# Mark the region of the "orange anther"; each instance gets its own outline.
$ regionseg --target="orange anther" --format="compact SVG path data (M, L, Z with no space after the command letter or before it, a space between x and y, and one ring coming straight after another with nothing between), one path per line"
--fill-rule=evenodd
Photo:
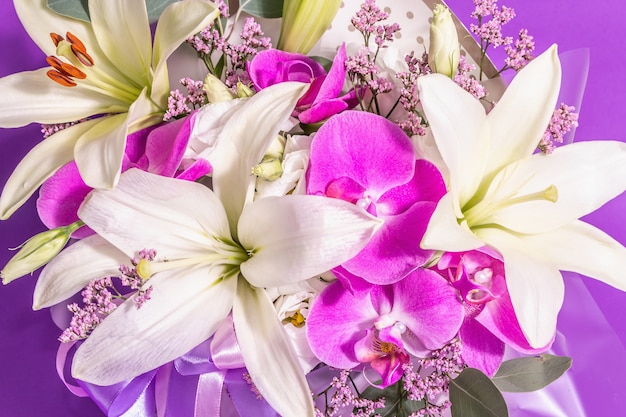
M47 76L54 81L63 86L68 87L73 87L77 85L76 83L67 76L56 70L50 70L47 72Z
M81 49L76 46L77 45L72 44L71 48L73 53L80 62L84 65L89 67L94 65L94 61L92 57L87 53L85 49Z
M80 39L71 33L72 32L67 32L66 35L67 39L73 46L77 46L80 49L86 51L86 47L85 46Z
M62 65L61 72L74 78L82 79L86 79L86 74L76 67L68 63L63 63Z
M63 62L58 59L57 57L53 56L48 56L46 59L47 62L50 66L59 71L61 71L63 63Z
M50 36L56 48L61 41L65 40L62 36L56 33L50 33Z

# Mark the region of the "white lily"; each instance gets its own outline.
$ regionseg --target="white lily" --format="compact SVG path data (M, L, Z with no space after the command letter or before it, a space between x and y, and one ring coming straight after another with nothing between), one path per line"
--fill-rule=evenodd
M4 94L0 104L0 127L18 127L33 122L48 124L72 122L95 116L101 116L73 126L53 135L33 148L19 164L7 182L0 198L0 218L7 219L57 169L74 159L85 182L93 188L112 188L119 178L127 135L142 128L160 122L167 105L169 86L166 60L185 39L203 28L216 18L219 12L212 3L201 0L186 0L171 4L162 14L157 25L153 46L145 0L90 0L88 4L92 22L88 23L58 15L48 8L45 0L14 0L17 14L31 37L48 57L49 67L33 71L18 73L0 79L0 90Z
M263 288L296 283L326 271L355 255L366 244L380 222L356 206L337 199L302 195L270 197L251 202L255 180L250 169L259 162L281 126L290 115L304 89L301 83L282 83L263 90L242 104L224 128L216 147L213 177L214 192L200 184L162 177L135 170L125 172L114 190L94 190L79 212L80 218L100 235L76 243L58 256L42 272L35 291L35 309L62 301L85 284L85 277L94 277L93 259L108 273L123 252L128 258L143 248L153 248L164 259L138 265L153 288L151 300L138 310L130 299L107 317L78 350L73 360L73 376L100 385L107 385L142 374L180 356L211 336L221 321L232 311L237 337L246 366L257 388L281 416L314 416L312 399L303 371L269 297ZM95 255L97 245L107 247L105 263ZM100 236L112 244L104 245Z
M613 141L583 142L560 147L550 155L533 154L554 110L560 85L560 66L555 45L519 73L494 109L487 116L480 103L446 77L439 75L425 76L419 82L421 99L438 148L449 171L449 191L438 204L422 242L424 248L448 251L465 251L487 244L500 252L504 258L508 288L520 325L532 346L541 347L549 343L555 332L557 315L563 302L564 286L559 270L574 271L600 280L626 291L626 249L608 235L578 219L626 190L626 144Z

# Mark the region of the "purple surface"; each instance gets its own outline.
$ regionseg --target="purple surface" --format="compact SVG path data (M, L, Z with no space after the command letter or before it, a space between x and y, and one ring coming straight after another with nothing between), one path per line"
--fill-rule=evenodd
M500 0L504 4L517 8L518 17L509 24L511 31L525 26L536 39L539 52L554 42L559 43L561 52L577 48L589 48L591 60L589 79L583 100L582 113L575 140L612 139L626 140L626 130L624 126L626 87L622 80L624 62L622 43L626 35L626 9L621 0L603 0L601 4L579 0ZM23 417L42 416L85 417L102 415L89 400L78 398L69 393L57 377L55 369L58 330L52 322L48 311L32 312L30 308L35 278L26 277L0 289L0 417ZM44 65L44 57L25 34L14 13L11 1L2 1L0 7L3 24L0 28L3 41L0 45L0 76L22 70L34 69ZM611 358L607 358L592 375L578 371L575 364L572 374L587 409L593 408L589 415L621 415L617 389L618 374L603 371L602 365L610 366ZM0 183L4 183L19 160L40 137L38 125L20 129L0 129L0 143L4 146L0 156ZM585 284L622 342L626 344L626 295L601 283L585 279ZM32 199L8 221L0 222L0 248L14 247L44 228L38 220ZM586 219L626 244L626 195L622 195ZM608 357L606 347L598 343L594 334L586 334L583 328L575 339L577 346L571 350L575 363L590 362L593 357ZM582 313L578 321L563 323L569 332L596 307L590 304L566 304L566 309ZM448 4L466 23L472 7L471 0L448 0ZM0 253L0 264L4 265L12 253L3 249ZM528 416L524 411L512 415Z

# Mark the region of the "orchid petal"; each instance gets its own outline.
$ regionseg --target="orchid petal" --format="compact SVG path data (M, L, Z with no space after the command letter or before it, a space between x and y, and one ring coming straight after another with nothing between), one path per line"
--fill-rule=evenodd
M160 17L155 31L152 64L154 71L151 99L157 103L167 103L167 97L169 93L169 86L166 62L170 56L185 40L206 27L219 16L219 11L212 2L200 0L187 0L170 4L163 12Z
M492 201L498 201L542 193L552 186L556 187L556 202L544 198L538 198L522 203L509 205L494 212L489 221L522 233L540 233L561 227L595 210L611 199L622 193L626 188L626 144L615 141L593 141L576 143L557 148L551 155L536 154L505 167L495 178L485 197Z
M251 257L240 266L242 274L251 284L261 287L280 286L304 280L329 270L356 255L366 244L380 223L359 207L341 200L315 196L297 195L290 195L281 197L268 197L260 199L245 207L239 222L239 238L242 246L252 253Z
M573 271L598 280L626 292L626 279L623 274L626 269L626 248L620 243L604 232L582 221L575 221L561 228L539 235L532 235L524 236L524 241L536 251L543 254L555 264L558 269L568 271Z
M456 197L454 203L457 212L469 201L478 188L482 180L482 174L489 155L489 133L486 127L486 118L485 111L479 101L456 84L449 78L440 74L432 74L418 78L418 86L423 107L426 116L430 124L436 144L449 171L449 188Z
M310 390L299 362L282 324L278 319L274 306L264 290L251 287L242 279L238 286L233 307L233 318L238 342L247 369L255 385L261 394L278 414L285 417L313 417L315 413Z
M93 32L105 55L115 64L121 74L127 77L138 86L145 86L150 85L150 70L152 50L152 42L146 5L144 0L92 0L88 3Z
M127 110L128 105L112 97L97 93L80 86L70 88L62 86L54 82L46 76L47 68L43 68L38 70L13 74L0 79L0 89L4 98L0 103L0 126L8 128L23 126L32 122L47 124L73 122L95 114L115 113Z
M317 195L327 195L327 189L332 182L343 177L350 178L365 188L365 195L375 200L391 188L407 183L413 177L415 160L413 148L410 140L402 130L384 118L370 113L353 111L347 111L328 120L320 129L312 141L309 167L307 175L307 193Z
M312 124L320 122L349 108L349 106L342 98L332 98L317 102L308 109L302 112L298 115L298 119L303 123L308 124Z
M550 258L538 253L529 252L530 247L524 239L524 235L515 235L508 232L493 228L477 229L477 235L487 243L498 250L503 257L507 285L514 310L521 328L525 335L531 347L538 348L548 345L553 339L556 328L557 315L562 305L564 297L564 285L562 277Z
M307 336L313 353L324 362L339 369L351 369L360 363L356 356L354 345L366 335L366 331L372 328L379 314L374 308L368 294L362 295L354 295L344 289L340 282L336 281L325 289L313 303L307 319Z
M302 83L279 83L264 89L250 98L237 109L226 123L210 160L213 167L213 189L223 203L229 218L232 236L237 237L237 221L246 201L254 191L253 186L256 177L251 174L251 169L260 162L267 149L291 114L299 97L303 94L307 86Z
M204 269L180 269L155 275L146 285L152 287L151 298L138 309L132 299L127 300L103 320L77 351L72 363L72 375L80 380L99 385L111 385L137 376L160 366L186 353L210 337L232 308L237 282L235 278L217 280L223 272L219 267L208 272Z
M188 143L192 126L192 119L189 117L167 123L150 132L147 139L146 144L145 154L148 161L148 171L164 176L174 176L179 167Z
M62 166L72 160L75 143L79 137L102 122L101 118L77 124L58 132L44 140L31 149L27 155L21 160L9 178L5 185L0 198L0 207L1 219L7 219L30 197L41 184Z
M438 203L436 208L431 217L421 242L422 249L443 250L454 252L462 252L478 248L484 245L483 241L476 237L469 228L465 222L458 223L454 203L454 196L449 191Z
M261 90L275 84L290 81L296 81L305 83L309 83L313 80L318 77L324 76L326 73L322 65L308 56L297 53L287 52L277 49L270 49L259 52L248 64L248 71L251 81L258 90ZM309 96L309 91L303 98Z
M479 369L489 377L493 376L502 362L505 348L505 344L479 323L475 320L467 319L460 330L459 335L462 345L462 357L465 363L470 367Z
M119 275L119 266L129 262L129 257L99 236L95 235L81 240L64 249L60 255L52 259L41 272L34 290L33 309L38 310L62 302L78 292L94 279Z
M130 169L123 174L117 187L112 191L95 190L90 194L79 211L79 217L95 231L131 257L138 251L144 249L153 249L170 259L184 258L205 253L214 236L222 237L229 236L226 215L220 202L213 192L201 184L158 176L135 169ZM193 196L194 205L189 203L189 196Z
M515 77L498 103L487 117L491 135L490 154L496 156L486 160L486 176L490 177L501 168L510 163L532 154L547 127L556 105L559 92L561 77L561 73L556 44L533 60L522 70Z
M345 43L342 43L339 48L333 60L331 68L326 76L317 96L317 100L323 100L332 99L338 97L343 88L346 76L346 70L345 63L347 59L347 56Z

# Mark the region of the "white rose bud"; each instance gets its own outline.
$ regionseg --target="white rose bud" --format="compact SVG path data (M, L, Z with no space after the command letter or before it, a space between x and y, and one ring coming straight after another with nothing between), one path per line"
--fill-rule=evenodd
M450 10L445 6L441 4L437 4L433 11L433 19L430 28L430 44L428 56L428 64L433 72L445 75L451 78L455 75L458 69L460 54L460 47L455 25Z

